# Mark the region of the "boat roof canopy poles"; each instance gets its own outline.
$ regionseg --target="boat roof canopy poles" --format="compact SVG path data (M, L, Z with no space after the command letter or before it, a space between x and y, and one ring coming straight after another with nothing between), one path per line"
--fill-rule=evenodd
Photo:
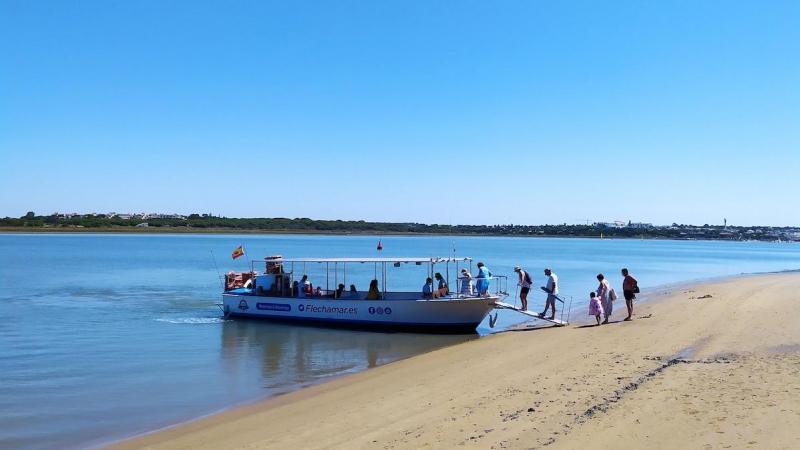
M411 257L404 258L400 257L375 257L373 258L314 258L268 259L269 262L298 263L311 263L309 262L323 263L413 263L422 264L420 263L432 264L454 262L471 262L473 258L465 257L431 257L427 258Z

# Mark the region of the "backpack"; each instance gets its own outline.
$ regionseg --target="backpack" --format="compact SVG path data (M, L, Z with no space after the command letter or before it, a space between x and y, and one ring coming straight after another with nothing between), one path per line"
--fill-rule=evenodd
M611 288L608 295L609 299L612 301L616 300L618 298L616 293L614 289L612 288Z
M524 279L525 283L532 284L533 282L532 278L530 276L529 272L525 271L524 275Z

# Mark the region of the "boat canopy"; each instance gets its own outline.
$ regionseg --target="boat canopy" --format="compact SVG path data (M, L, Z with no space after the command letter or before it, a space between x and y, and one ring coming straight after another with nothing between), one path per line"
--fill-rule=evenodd
M269 262L298 263L311 263L315 262L320 263L428 263L433 264L455 262L471 262L473 258L465 257L430 257L426 258L412 257L386 257L358 258L314 258L270 259Z
M268 287L274 284L281 295L290 290L294 282L295 264L302 265L302 274L307 275L307 266L315 267L319 263L324 273L324 284L319 276L317 287L325 286L325 291L330 293L340 284L348 285L348 275L359 277L370 275L370 279L377 281L383 298L388 296L387 280L391 266L399 268L405 264L417 266L426 266L426 277L433 278L439 269L448 286L453 286L450 279L461 280L459 269L472 269L473 258L452 256L440 257L389 257L285 258L281 255L271 255L259 260L250 260L250 273L235 274L231 272L226 277L233 277L233 282L226 278L225 287L238 287L236 281L243 285L247 278L255 278L255 283ZM505 292L506 276L492 275L490 279L497 279L497 293ZM265 264L263 271L257 271L255 266ZM360 264L368 264L373 267L365 268ZM455 268L455 276L451 278L451 272ZM442 269L437 268L439 264L443 265ZM268 279L260 279L263 277L272 277ZM242 279L237 278L240 274Z

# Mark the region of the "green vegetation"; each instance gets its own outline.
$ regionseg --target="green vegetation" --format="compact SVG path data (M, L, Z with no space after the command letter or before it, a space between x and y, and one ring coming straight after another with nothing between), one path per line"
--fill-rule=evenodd
M605 237L687 239L763 240L800 240L800 228L752 227L728 227L708 225L698 226L676 224L660 227L607 226L603 224L585 225L515 225L511 224L495 225L454 225L328 220L315 220L307 218L235 218L219 217L206 214L192 214L188 216L92 214L88 215L60 215L40 216L30 212L19 218L0 218L0 229L53 230L96 229L100 231L142 231L146 225L148 231L205 231L280 232L309 233L398 233L534 236Z

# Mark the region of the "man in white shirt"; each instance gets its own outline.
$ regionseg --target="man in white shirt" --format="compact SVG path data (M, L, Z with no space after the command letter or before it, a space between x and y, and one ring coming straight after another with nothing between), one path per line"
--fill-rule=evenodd
M547 277L547 281L546 286L542 286L541 289L548 293L544 311L538 315L543 319L549 308L552 308L551 316L547 319L554 320L555 318L556 310L555 303L558 292L558 278L556 274L552 272L550 268L545 268L544 273Z

